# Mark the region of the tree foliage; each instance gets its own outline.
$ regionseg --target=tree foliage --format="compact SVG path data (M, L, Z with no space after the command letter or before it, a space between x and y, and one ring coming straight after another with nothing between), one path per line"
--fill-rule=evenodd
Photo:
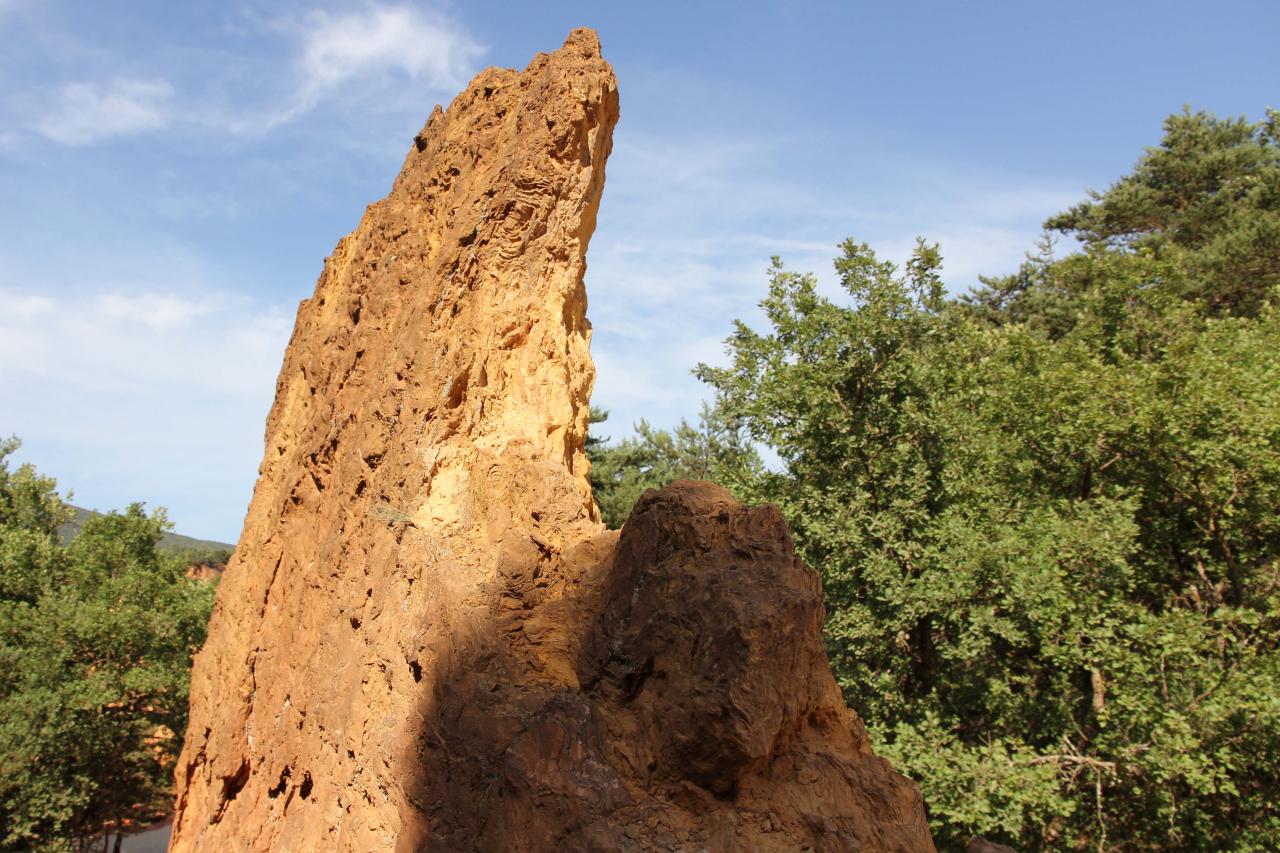
M789 271L775 259L765 300L766 330L736 324L728 367L697 370L716 391L716 407L781 459L775 470L758 471L748 490L781 505L806 559L823 573L828 604L827 644L840 684L887 757L920 782L941 848L958 848L975 832L1029 849L1271 850L1280 834L1280 354L1277 116L1259 124L1188 113L1168 119L1163 145L1144 154L1131 176L1047 224L1082 240L1083 251L1057 260L1046 250L1009 278L991 280L966 299L945 296L939 248L922 242L902 271L851 240L834 263L845 298L824 296L814 277Z
M1146 152L1133 170L1104 193L1092 192L1089 199L1046 221L1046 228L1075 237L1091 250L1126 250L1131 253L1146 252L1180 267L1184 274L1164 286L1216 313L1252 317L1272 296L1280 280L1280 112L1270 110L1265 121L1253 124L1242 118L1220 119L1202 112L1172 115L1166 120L1163 144ZM1010 318L1034 319L1039 312L1034 306L1051 293L1034 273L995 281L981 297L988 301L995 294L1025 303L1014 306Z
M743 497L755 481L761 469L761 462L737 419L728 415L725 410L705 407L696 427L683 420L671 431L656 429L643 419L634 426L635 435L609 445L609 438L596 435L588 438L586 450L591 463L590 480L603 519L610 528L619 529L641 495L648 489L661 488L679 479L715 480ZM592 408L591 424L603 423L608 417L607 412Z
M168 796L174 759L185 727L191 657L204 638L213 592L211 584L185 578L186 559L157 551L156 545L169 525L162 511L147 515L139 505L91 519L68 545L58 544L57 527L71 516L69 506L56 494L54 481L25 464L12 471L6 461L18 442L0 442L0 850L79 850L108 824L116 825Z

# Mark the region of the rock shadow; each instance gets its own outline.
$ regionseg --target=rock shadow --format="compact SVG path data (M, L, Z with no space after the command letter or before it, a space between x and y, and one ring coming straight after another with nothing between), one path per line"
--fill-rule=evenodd
M933 850L917 788L870 753L860 721L845 706L829 670L821 641L822 601L819 577L797 558L784 522L774 506L744 507L714 483L680 482L643 495L620 534L597 533L560 551L534 542L532 550L505 541L495 582L485 595L490 603L436 651L436 681L422 698L420 731L406 760L414 768L398 850L562 851L703 850Z

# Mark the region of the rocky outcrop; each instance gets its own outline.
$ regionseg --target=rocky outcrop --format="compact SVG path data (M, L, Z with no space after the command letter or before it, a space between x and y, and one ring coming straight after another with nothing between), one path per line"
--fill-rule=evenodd
M523 72L489 69L419 133L392 190L338 246L299 313L267 424L266 450L242 537L222 581L207 644L195 662L188 734L177 772L178 803L171 850L932 850L917 790L869 751L860 721L844 705L820 646L822 603L817 575L796 559L783 521L772 507L744 508L711 483L681 483L642 498L620 536L601 526L586 478L587 401L593 380L583 276L618 108L615 80L593 33L579 29L555 53L537 56Z
M510 576L502 587L509 601L480 632L479 651L438 686L415 796L429 808L420 847L435 850L683 850L687 851L932 850L918 791L869 750L861 723L843 702L821 647L822 595L816 574L796 557L784 522L775 507L742 507L723 489L710 483L681 482L643 496L620 533L594 537L558 559L539 561L537 571Z

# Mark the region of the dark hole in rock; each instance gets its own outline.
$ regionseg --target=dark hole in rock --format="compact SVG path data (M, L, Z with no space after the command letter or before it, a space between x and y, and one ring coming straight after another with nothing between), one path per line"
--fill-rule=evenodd
M286 766L283 770L276 785L268 790L268 796L273 799L279 796L286 789L287 783L291 772L290 768Z
M246 758L233 775L222 778L222 799L224 803L234 800L248 781L250 774L250 765Z

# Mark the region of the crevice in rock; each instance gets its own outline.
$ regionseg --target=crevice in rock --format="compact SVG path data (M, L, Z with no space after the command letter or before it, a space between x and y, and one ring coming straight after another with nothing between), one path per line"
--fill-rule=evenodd
M243 758L236 771L232 775L221 777L221 792L216 817L220 818L222 814L230 803L235 800L250 778L250 764L248 758Z
M276 785L267 790L267 794L269 798L274 799L285 791L290 775L290 769L287 765L282 771L280 776Z

